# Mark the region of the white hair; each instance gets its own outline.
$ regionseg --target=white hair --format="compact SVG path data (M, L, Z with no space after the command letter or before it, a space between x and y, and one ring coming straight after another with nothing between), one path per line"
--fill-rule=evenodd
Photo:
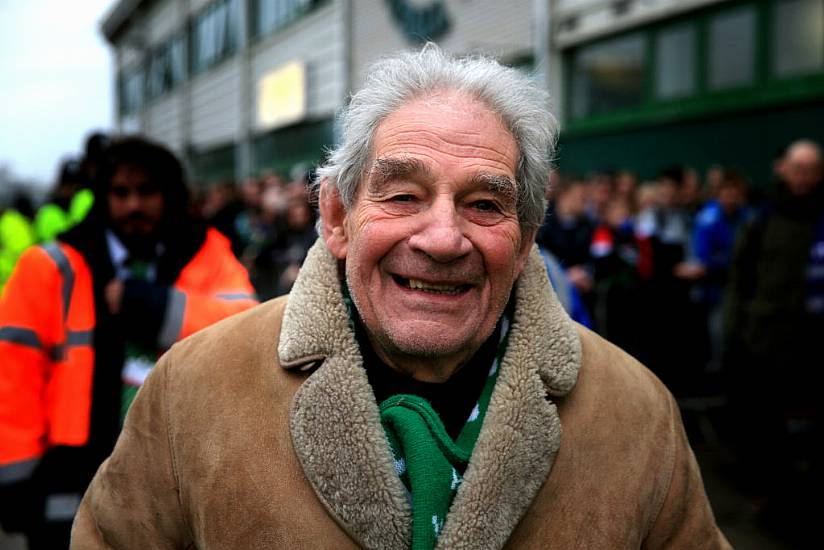
M319 180L325 179L337 188L344 206L348 211L353 205L359 184L369 168L373 137L380 123L408 101L443 91L463 92L482 102L499 115L511 133L519 149L516 179L519 223L524 227L533 228L541 225L546 207L545 191L559 126L549 110L549 96L523 73L501 65L495 60L484 56L458 57L447 55L436 44L428 43L420 52L403 52L379 60L368 69L363 88L352 96L350 104L341 113L339 121L342 134L341 143L331 151L326 163L318 169Z

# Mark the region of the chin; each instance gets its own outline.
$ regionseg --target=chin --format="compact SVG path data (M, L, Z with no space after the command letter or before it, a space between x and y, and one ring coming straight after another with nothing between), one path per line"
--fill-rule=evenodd
M401 354L406 356L433 359L441 357L448 357L465 353L474 353L475 349L481 345L485 338L476 343L471 335L458 335L445 333L445 329L435 330L417 330L413 327L395 327L386 331L382 343L388 352Z

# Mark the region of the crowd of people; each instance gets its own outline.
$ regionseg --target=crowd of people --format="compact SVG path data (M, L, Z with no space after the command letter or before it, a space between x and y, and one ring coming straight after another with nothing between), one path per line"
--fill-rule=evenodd
M230 239L234 253L247 269L258 296L263 301L289 292L308 250L318 237L315 227L316 216L309 199L309 185L314 177L313 170L298 164L293 169L288 180L274 172L246 179L238 186L231 180L219 182L206 188L197 199L197 209L202 217Z
M803 139L790 144L776 162L770 189L752 190L746 174L713 166L703 177L690 167L674 166L663 168L654 181L641 182L630 172L596 172L584 178L555 174L546 218L536 242L563 267L568 282L586 306L578 318L652 368L677 398L716 397L724 404L717 428L737 453L741 485L757 498L762 519L796 537L803 537L812 523L813 489L821 484L821 458L815 442L821 433L821 406L816 396L821 376L821 360L816 351L817 337L824 333L824 170L819 144Z
M95 131L86 140L84 151L80 158L67 158L61 162L52 188L42 205L36 211L33 207L31 197L23 190L18 190L13 196L9 205L0 205L0 293L22 252L35 243L45 243L52 240L58 235L67 231L84 219L91 209L93 202L92 182L95 179L109 143L109 137L105 134Z
M722 295L732 261L735 235L755 212L747 200L747 181L743 175L716 167L709 171L703 187L695 170L678 166L664 168L655 180L640 183L632 172L596 172L584 178L555 174L550 190L549 207L536 239L539 246L560 263L569 281L585 305L580 320L649 365L677 396L710 389L700 387L706 370L717 369L720 351Z
M702 174L684 165L664 167L655 180L641 182L630 170L593 172L585 177L553 172L548 190L549 207L536 239L559 297L572 316L635 356L658 376L677 398L720 394L730 406L724 426L751 485L762 491L772 513L803 518L812 478L820 482L820 460L812 443L820 432L820 400L815 399L820 366L815 353L816 336L824 331L824 192L821 148L811 141L791 143L774 166L774 185L753 202L748 175L717 166ZM62 257L77 270L70 247L83 251L94 280L90 287L98 318L122 319L112 325L117 354L136 357L123 371L123 380L133 379L131 398L150 368L136 359L155 356L174 341L223 315L289 292L318 233L309 189L316 176L309 166L296 166L287 178L275 173L184 189L181 173L171 195L157 188L169 175L154 173L158 162L166 162L173 173L180 165L166 151L138 138L114 139L94 133L81 159L62 162L52 194L36 212L22 198L0 216L0 293L24 250L34 244L56 242L70 246ZM218 301L198 305L196 283L183 276L205 246L234 254L210 260L236 264L224 296L242 294L244 306ZM5 298L2 323L32 331L45 351L49 338L28 311L37 294L16 294ZM174 306L177 292L192 292L186 307L201 307L199 321L165 339L164 310ZM158 194L165 203L153 221L150 206L134 213L125 206L131 193L144 200ZM109 451L118 427L109 425L105 441L94 443ZM46 256L20 262L20 269L41 269ZM50 434L56 445L67 444L75 434ZM92 259L106 248L115 265ZM6 340L17 346L23 332L8 332ZM11 458L38 457L39 450L28 449ZM96 342L98 359L114 352ZM223 269L213 265L204 271L211 278ZM101 284L101 273L119 285ZM77 334L90 329L81 318ZM31 282L17 276L17 289ZM131 400L125 398L114 405L127 408ZM29 353L10 346L4 353ZM765 437L776 443L764 450ZM73 345L55 340L52 347ZM126 210L116 211L120 197ZM83 474L86 483L95 469Z
M312 168L299 163L290 171L289 178L273 172L266 172L258 177L250 177L238 184L229 179L206 185L193 182L188 185L191 196L190 213L218 230L231 241L232 251L248 271L258 297L263 300L287 293L296 277L307 251L317 237L315 228L316 214L309 198L309 184L314 175ZM10 204L0 208L0 291L10 275L17 260L25 249L36 243L46 243L72 228L86 217L93 204L93 184L98 166L103 160L111 138L101 133L94 133L87 140L84 153L78 158L70 157L61 162L52 188L43 204L34 210L30 196L18 192Z

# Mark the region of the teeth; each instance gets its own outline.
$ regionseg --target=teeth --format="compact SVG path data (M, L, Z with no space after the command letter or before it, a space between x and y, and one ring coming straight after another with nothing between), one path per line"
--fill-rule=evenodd
M430 292L453 294L457 294L461 292L463 286L449 285L442 285L427 283L423 281L413 279L409 279L408 284L409 288L417 290L422 290Z

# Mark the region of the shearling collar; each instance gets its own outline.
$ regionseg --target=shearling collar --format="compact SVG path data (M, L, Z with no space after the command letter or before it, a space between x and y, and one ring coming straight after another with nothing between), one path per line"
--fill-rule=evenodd
M405 490L397 474L380 422L378 408L371 390L341 294L336 261L319 238L309 252L286 306L278 351L281 365L286 369L315 370L295 393L290 427L297 456L320 501L357 543L368 548L408 548L411 543L411 513ZM549 284L543 262L535 246L516 287L516 306L507 349L484 424L468 467L439 538L438 548L502 548L548 475L560 445L561 424L553 398L567 394L575 384L581 361L581 344L574 324L563 310Z

